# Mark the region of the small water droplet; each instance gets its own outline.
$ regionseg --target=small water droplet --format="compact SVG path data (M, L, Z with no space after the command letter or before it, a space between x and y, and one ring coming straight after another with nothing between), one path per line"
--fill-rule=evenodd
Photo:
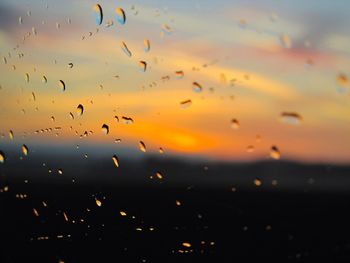
M292 112L282 112L280 116L281 117L281 121L288 124L295 125L299 125L302 121L302 117L298 113Z
M246 151L249 153L251 153L255 151L255 147L253 145L249 145L248 147L247 145Z
M66 87L65 82L63 80L59 80L59 84L63 92L64 90L65 92Z
M132 54L128 48L125 42L122 41L121 43L121 47L124 53L129 57L133 56L132 55Z
M71 114L69 114L71 119L74 120L74 116L72 112L69 113Z
M116 8L115 12L116 14L116 18L118 22L122 25L124 25L126 21L126 18L124 10L121 8Z
M52 122L55 122L55 117L54 116L50 116L52 117L50 118Z
M77 107L76 111L78 116L82 116L84 111L84 108L82 104L79 104Z
M163 179L163 175L158 171L157 173L156 171L156 177L159 179Z
M71 68L73 68L73 63L68 63L68 67Z
M4 163L6 159L5 155L1 150L0 152L0 163Z
M171 35L172 31L171 27L166 24L163 24L162 27L162 32L169 35L170 33Z
M240 126L240 124L238 120L236 119L232 119L231 122L231 128L236 129L238 129Z
M175 71L175 74L178 79L180 79L184 77L184 72L182 71Z
M102 7L98 4L96 4L93 8L95 19L95 21L97 25L101 25L103 21L103 14Z
M280 36L280 40L283 47L288 49L292 47L292 42L290 38L287 34L281 34Z
M139 143L139 147L142 152L146 152L146 147L144 143L145 142L140 141Z
M23 22L23 20L21 16L18 18L18 22L20 26Z
M123 211L120 211L120 215L123 216L127 216L127 213Z
M33 207L33 212L36 217L39 217L39 215L38 211L34 208Z
M139 61L139 66L141 71L145 72L147 68L147 63L144 61Z
M47 83L47 79L46 76L42 76L42 83Z
M27 74L26 72L24 77L26 82L28 83L30 79L28 72Z
M122 119L125 124L133 124L134 122L132 118L128 117L122 116Z
M337 82L339 86L345 87L349 85L349 81L347 75L346 75L343 73L339 73L337 76Z
M271 159L272 158L277 160L280 159L281 155L279 150L276 146L272 146L270 152Z
M193 87L192 86L193 91L198 93L202 91L202 87L199 83L195 82L192 83Z
M103 124L102 127L102 133L106 135L108 135L109 131L109 126L105 124Z
M113 154L112 159L116 167L119 167L119 160L117 156L115 154L114 156Z
M144 50L145 52L149 52L150 50L150 41L148 39L144 39Z
M189 99L187 100L181 101L180 104L182 108L187 108L191 106L192 105L192 101Z
M183 242L182 245L183 246L189 248L191 247L191 244L187 242Z
M159 153L162 154L164 153L164 151L162 147L159 148Z
M100 207L102 206L102 203L99 199L95 198L96 205Z
M12 141L14 138L14 134L12 130L10 130L9 133L9 137Z
M260 179L256 178L255 180L254 178L254 184L259 187L260 186L262 185L262 181Z
M22 146L22 151L25 156L27 156L29 151L28 147L24 144Z
M58 174L62 175L63 174L63 170L62 169L58 169Z

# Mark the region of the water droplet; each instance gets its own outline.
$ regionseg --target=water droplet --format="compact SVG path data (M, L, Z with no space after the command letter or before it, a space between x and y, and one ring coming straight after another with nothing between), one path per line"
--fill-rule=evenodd
M249 145L248 147L247 145L246 151L249 153L251 153L255 151L255 147L253 145Z
M26 72L24 77L26 82L28 83L30 78L28 72L27 74Z
M347 76L345 74L341 73L340 72L337 76L337 81L339 86L345 87L349 85L349 81Z
M42 83L47 83L47 79L46 76L42 76Z
M25 156L27 156L29 151L28 147L24 144L22 146L22 151Z
M141 71L145 72L147 67L147 63L144 61L139 61L139 66L141 70Z
M166 24L163 24L162 27L162 32L169 35L170 33L171 35L172 31L171 27Z
M76 111L78 116L82 116L84 111L84 108L82 104L79 104L77 107Z
M52 122L55 122L55 117L54 116L50 116L52 117L50 118Z
M182 71L175 71L175 74L178 79L180 79L184 77L184 72Z
M292 47L292 42L290 38L287 34L281 34L280 36L280 40L283 47L288 49Z
M180 104L182 108L187 108L191 106L192 105L192 101L189 99L187 100L181 101Z
M156 171L156 177L159 179L163 179L163 175L158 171L157 173Z
M146 152L146 147L144 143L145 142L140 141L139 143L139 147L142 152Z
M34 208L33 207L33 212L36 217L39 217L39 215L38 211Z
M69 114L71 119L74 120L74 116L72 112L69 113L71 114Z
M23 22L23 20L21 16L18 18L18 22L20 26Z
M133 124L133 122L134 122L132 118L128 117L122 116L122 120L123 120L125 124Z
M262 185L262 181L260 179L256 178L255 180L254 178L254 184L257 186L261 186Z
M73 63L68 63L68 67L71 68L73 68Z
M101 25L103 20L103 14L102 7L98 4L96 4L93 8L95 19L95 21L97 25Z
M0 152L0 163L4 163L6 158L4 153L1 151Z
M12 130L10 130L9 133L9 137L12 141L14 138L14 134Z
M58 169L58 174L62 175L63 174L63 170L62 169Z
M96 205L100 207L102 206L102 203L99 199L95 198Z
M281 117L281 121L288 124L294 125L298 125L302 122L302 118L298 113L292 112L282 112L280 116Z
M176 200L176 204L177 206L181 206L181 202L178 200Z
M272 158L277 160L280 159L281 155L279 150L276 146L272 146L270 152L271 159Z
M126 21L126 18L124 10L121 8L116 8L115 12L116 14L116 18L118 22L122 25L124 25Z
M119 160L117 156L115 154L114 156L113 154L112 159L116 167L119 167Z
M114 116L115 121L118 123L119 123L119 117L118 116Z
M149 52L150 50L150 41L148 39L144 39L144 50L145 52Z
M102 127L102 133L106 135L108 135L109 131L109 126L105 124L103 124Z
M198 93L202 91L202 87L199 83L195 82L192 83L193 87L192 86L193 91Z
M59 84L63 92L64 90L65 92L66 87L65 82L63 80L59 80Z
M231 122L231 128L236 129L238 129L240 126L240 124L238 120L236 119L232 119Z
M164 153L164 151L162 147L159 148L159 153L162 154Z
M132 54L128 48L125 42L122 41L121 43L121 47L125 54L129 57L133 56L132 55Z
M120 211L120 215L123 216L127 216L126 212L122 211Z
M191 247L191 244L187 242L183 242L182 245L183 246L189 248Z

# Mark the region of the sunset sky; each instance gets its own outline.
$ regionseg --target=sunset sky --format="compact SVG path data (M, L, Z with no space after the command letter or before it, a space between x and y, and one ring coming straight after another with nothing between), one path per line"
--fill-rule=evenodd
M350 2L346 0L317 0L183 1L91 1L51 0L23 1L3 0L0 4L0 133L5 135L0 139L0 149L25 144L32 150L41 145L83 144L114 147L118 155L118 147L134 150L139 154L156 153L161 146L165 153L232 161L270 159L270 146L277 146L281 153L281 159L297 161L350 163L350 110L349 83L346 78L350 76ZM296 125L281 121L281 112L298 113L302 120ZM99 3L103 11L102 25L96 25L94 8ZM117 22L115 9L120 7L125 11L126 23ZM148 150L144 153L138 150L138 142L143 140ZM133 55L127 56L121 47L123 41ZM134 123L125 125L121 116L133 118ZM199 93L192 90L195 81L203 88ZM77 107L80 103L85 107L82 116L78 116ZM38 130L57 127L61 128L43 133L34 133ZM230 123L234 119L239 120L239 129L234 129ZM105 135L101 130L103 124L109 125L109 134ZM145 52L144 39L150 41L150 50ZM187 100L193 101L188 107L182 107L180 103ZM147 63L146 72L139 65L139 60ZM15 139L10 139L8 134L12 129ZM60 85L60 79L65 83L65 92ZM90 134L86 137L79 138L86 131ZM183 70L183 78L176 73ZM113 142L120 138L120 145ZM42 81L44 75L48 83Z

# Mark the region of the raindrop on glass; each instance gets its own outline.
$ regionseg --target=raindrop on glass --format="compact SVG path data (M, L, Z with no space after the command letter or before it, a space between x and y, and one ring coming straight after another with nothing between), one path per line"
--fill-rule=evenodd
M105 124L103 124L102 127L102 133L106 135L108 135L109 131L109 126Z
M115 12L116 14L116 18L118 22L122 25L124 25L126 21L126 18L124 10L121 8L116 8Z
M93 8L94 13L95 21L97 25L101 25L103 20L103 14L102 7L98 4L96 4Z

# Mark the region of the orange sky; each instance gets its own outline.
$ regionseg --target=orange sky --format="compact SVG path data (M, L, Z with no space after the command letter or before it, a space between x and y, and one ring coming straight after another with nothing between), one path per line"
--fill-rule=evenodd
M126 14L126 23L122 26L115 18L115 6L110 2L99 2L104 12L103 25L96 25L93 15L94 2L77 1L69 9L63 3L52 3L48 8L44 5L23 6L4 1L4 6L10 10L8 22L0 26L1 56L5 58L0 65L0 108L0 132L6 135L0 142L8 143L8 131L13 129L16 139L24 141L41 138L40 143L61 143L63 139L69 143L86 131L94 131L85 141L111 145L116 138L121 138L127 147L138 148L137 141L143 141L151 152L161 147L168 153L182 154L228 160L244 160L267 159L272 145L276 145L280 149L283 159L294 159L302 161L317 161L350 162L349 83L337 84L337 76L350 71L348 60L350 55L345 43L350 43L350 39L345 29L328 32L317 43L314 29L308 29L306 21L297 20L297 10L290 10L289 14L285 6L274 5L267 1L266 10L261 10L253 5L248 6L239 0L235 5L225 1L212 12L204 3L200 7L189 5L187 12L180 8L138 4L120 3ZM281 122L281 112L296 112L303 117L299 126ZM48 127L61 127L57 137L33 132ZM287 49L280 41L281 34L288 34L292 44ZM121 49L121 41L126 43L132 55L128 57ZM121 119L122 115L133 118L134 124L124 124ZM110 133L106 136L100 131L103 124L109 125ZM77 116L76 107L81 103L84 107L84 115ZM203 86L201 92L193 92L193 81ZM231 127L231 119L237 119L241 125L237 130ZM148 39L151 45L150 52L144 52L144 39ZM139 68L139 61L144 61L148 64L145 73ZM191 100L192 104L186 108L181 107L180 101ZM322 1L318 11L321 23L324 18ZM64 80L67 89L62 91L58 80ZM164 23L171 29L171 33L163 33ZM184 71L184 78L179 78L174 71ZM113 20L113 27L104 26L108 20ZM23 18L23 24L18 24L18 16ZM74 121L70 117L70 111L75 115ZM27 72L29 76L29 82L24 78ZM80 10L78 15L73 16L75 10ZM41 82L44 75L48 83ZM114 116L119 116L119 122L115 121ZM249 145L253 151L246 152ZM207 19L209 11L213 17ZM74 63L70 69L68 63Z

